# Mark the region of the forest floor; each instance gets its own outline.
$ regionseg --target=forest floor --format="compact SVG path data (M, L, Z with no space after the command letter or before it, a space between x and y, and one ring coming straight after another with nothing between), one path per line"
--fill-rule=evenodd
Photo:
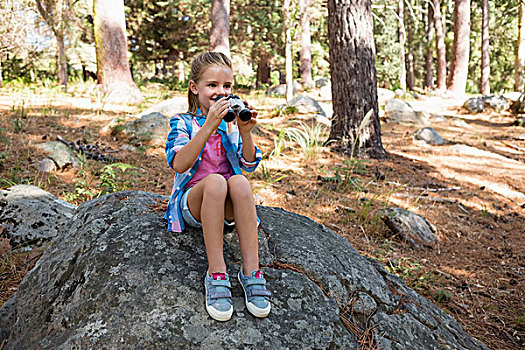
M382 124L382 142L390 157L382 161L344 158L308 136L309 145L301 147L288 139L283 131L303 130L310 135L318 131L326 139L328 129L312 122L312 116L279 113L277 106L284 103L283 99L265 97L263 92L247 92L246 97L260 112L255 138L265 157L258 170L250 175L257 204L275 206L311 217L345 238L363 255L377 259L391 272L401 276L408 285L457 319L466 331L493 349L523 349L525 345L525 213L525 141L522 136L525 128L511 125L515 118L506 112L489 112L471 115L461 108L462 101L432 97L423 97L410 103L429 112L442 114L447 120L430 124L447 142L441 146L426 146L413 143L412 134L419 127ZM146 102L137 107L104 104L92 86L72 86L67 94L51 88L35 87L0 88L0 189L21 183L36 185L63 199L76 204L107 192L129 189L169 194L173 175L166 163L163 147L148 146L147 141L128 137L107 126L117 118L127 120L152 105L180 93L168 91L157 85L145 86ZM33 165L46 155L34 145L48 141L56 141L58 135L69 141L98 144L120 161L136 168L125 169L84 158L80 169L69 168L51 173L39 173ZM436 227L437 243L431 248L415 248L390 232L377 213L390 205L402 207L423 216ZM17 290L17 286L41 255L41 251L22 252L10 247L7 238L0 238L0 305ZM135 151L123 150L121 146L131 144L136 147ZM101 174L106 174L109 180L101 183ZM458 149L459 144L470 146Z

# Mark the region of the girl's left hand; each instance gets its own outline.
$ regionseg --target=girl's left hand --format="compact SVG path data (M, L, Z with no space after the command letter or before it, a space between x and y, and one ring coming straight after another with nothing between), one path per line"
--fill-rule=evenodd
M246 122L242 121L237 115L237 122L239 129L240 133L249 133L257 123L256 118L258 114L258 111L253 108L247 101L243 101L247 109L249 109L252 114L252 118Z

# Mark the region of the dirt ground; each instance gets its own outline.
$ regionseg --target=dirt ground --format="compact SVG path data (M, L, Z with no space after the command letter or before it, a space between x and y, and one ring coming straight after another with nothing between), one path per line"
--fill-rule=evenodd
M312 119L309 115L279 115L274 108L285 101L252 95L247 97L260 113L255 139L265 156L260 168L250 176L257 204L276 206L311 217L345 238L364 255L377 259L390 271L399 275L413 288L458 320L466 331L493 349L525 349L525 343L525 191L525 128L512 125L514 118L507 112L488 112L472 115L461 108L461 101L426 96L410 102L416 109L444 115L445 121L432 121L431 125L447 142L441 146L420 145L413 141L412 133L420 127L382 124L382 142L389 155L387 160L349 160L320 145L305 148L278 135L283 128L298 127L297 119L309 126ZM169 194L172 174L165 161L163 148L149 146L147 141L127 136L107 126L117 118L125 120L174 93L151 88L145 104L138 107L113 106L104 104L88 90L66 94L7 89L0 89L0 188L6 188L17 183L27 183L39 186L63 199L77 204L108 191L108 184L102 187L100 177L108 169L105 163L84 158L81 169L68 168L50 173L39 173L33 165L46 155L34 145L48 141L55 141L59 135L69 141L97 144L108 154L136 167L124 170L112 169L117 175L109 185L111 191L130 189ZM437 242L432 248L415 248L390 232L377 213L390 205L402 207L423 216L436 227ZM15 292L20 281L41 255L41 251L21 252L9 246L7 238L0 238L0 305ZM135 151L121 149L124 144L133 144Z

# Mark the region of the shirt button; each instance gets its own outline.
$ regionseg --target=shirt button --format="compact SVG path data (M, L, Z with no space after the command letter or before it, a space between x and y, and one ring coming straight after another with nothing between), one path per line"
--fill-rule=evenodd
M178 190L181 188L179 187L175 188Z

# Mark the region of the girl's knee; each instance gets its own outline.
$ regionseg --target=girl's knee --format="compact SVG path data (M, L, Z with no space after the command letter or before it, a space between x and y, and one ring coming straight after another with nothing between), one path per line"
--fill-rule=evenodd
M207 195L210 196L222 198L225 198L228 192L228 185L225 179L222 175L216 174L209 174L205 179L205 184L203 192Z
M230 196L234 197L241 196L252 196L252 192L250 183L247 178L243 175L233 175L228 181L228 185Z

